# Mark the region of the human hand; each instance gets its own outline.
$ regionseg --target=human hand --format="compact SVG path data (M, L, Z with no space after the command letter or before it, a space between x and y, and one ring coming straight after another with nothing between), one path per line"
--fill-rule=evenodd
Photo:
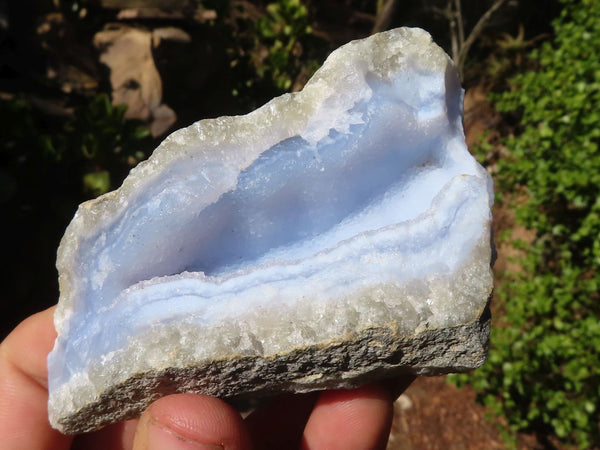
M166 396L153 403L139 418L111 425L100 430L75 437L64 435L51 428L47 416L47 378L46 357L52 348L56 335L52 320L54 307L27 318L0 344L0 441L4 450L72 449L161 450L196 449L293 449L384 449L391 426L394 399L413 379L409 377L398 382L394 393L388 385L381 383L352 390L334 390L308 394L283 396L243 419L234 408L219 399L203 395L181 394Z

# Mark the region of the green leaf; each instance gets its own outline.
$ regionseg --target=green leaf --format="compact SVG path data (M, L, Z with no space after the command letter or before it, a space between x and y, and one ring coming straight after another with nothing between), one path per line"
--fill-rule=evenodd
M110 190L110 175L108 171L101 171L99 172L95 172L89 173L83 176L84 190L89 193L96 197L105 193Z

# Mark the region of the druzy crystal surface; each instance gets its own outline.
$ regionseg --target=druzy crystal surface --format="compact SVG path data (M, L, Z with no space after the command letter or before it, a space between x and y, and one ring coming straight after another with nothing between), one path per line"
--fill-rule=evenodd
M59 336L49 357L49 415L52 425L64 432L76 433L139 414L152 400L171 392L202 392L240 403L286 391L298 392L331 387L347 387L404 372L431 374L475 368L485 360L489 323L485 310L492 288L490 235L492 187L489 175L467 152L462 125L462 90L450 59L423 30L402 28L350 43L334 51L301 92L280 96L248 115L200 121L169 136L147 161L134 168L120 189L81 205L62 239L57 258L61 294L54 321Z

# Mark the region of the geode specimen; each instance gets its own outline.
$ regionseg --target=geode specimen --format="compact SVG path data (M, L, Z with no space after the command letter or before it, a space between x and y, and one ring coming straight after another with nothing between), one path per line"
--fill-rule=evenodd
M485 360L489 329L488 299L492 290L490 212L492 185L489 175L467 152L462 125L462 89L451 61L422 29L398 29L347 44L333 53L300 93L282 95L248 115L200 121L167 137L150 159L132 170L120 189L81 205L65 234L58 253L61 295L54 322L59 335L49 359L49 414L52 425L67 434L88 431L114 421L134 417L156 398L173 392L196 392L219 396L239 405L278 393L353 386L402 373L433 374L477 368Z

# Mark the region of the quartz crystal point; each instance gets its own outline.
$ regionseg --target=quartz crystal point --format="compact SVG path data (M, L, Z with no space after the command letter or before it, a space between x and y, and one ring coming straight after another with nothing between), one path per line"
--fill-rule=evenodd
M492 291L491 256L491 222L492 184L489 175L467 152L462 123L462 90L452 61L424 30L401 28L349 43L334 51L301 92L283 95L245 116L203 120L170 135L148 160L135 167L119 189L81 205L62 239L57 260L61 295L54 319L58 337L49 358L49 417L52 425L66 434L92 430L114 421L135 417L153 400L176 391L203 393L227 399L240 407L279 393L354 386L403 373L434 374L472 369L484 363L489 333L488 300Z

